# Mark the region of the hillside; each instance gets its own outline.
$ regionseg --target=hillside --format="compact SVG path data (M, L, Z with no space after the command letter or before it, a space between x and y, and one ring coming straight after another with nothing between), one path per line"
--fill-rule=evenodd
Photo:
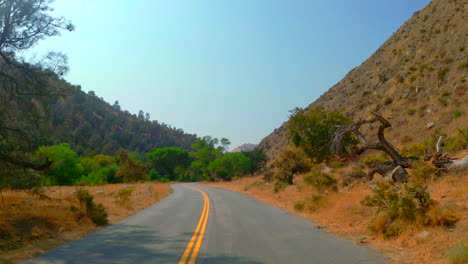
M196 135L188 134L181 130L157 121L151 121L148 116L144 116L142 111L139 115L133 115L126 111L121 110L118 104L111 105L95 95L94 92L86 93L82 91L79 86L71 86L70 94L52 104L45 118L47 126L38 144L56 144L60 142L68 142L81 154L86 154L92 151L109 155L113 155L121 148L142 152L147 152L156 147L175 146L190 150L190 145L195 141Z
M355 120L366 118L370 111L376 111L390 120L393 125L387 136L396 147L419 141L423 138L437 132L442 132L451 135L457 134L457 129L468 127L468 86L466 82L468 70L468 1L446 0L435 0L416 13L405 23L369 58L360 65L352 70L339 82L305 109L322 106L327 110L341 109L350 117ZM262 140L259 146L271 158L275 157L279 150L288 143L285 134L287 121L271 134Z

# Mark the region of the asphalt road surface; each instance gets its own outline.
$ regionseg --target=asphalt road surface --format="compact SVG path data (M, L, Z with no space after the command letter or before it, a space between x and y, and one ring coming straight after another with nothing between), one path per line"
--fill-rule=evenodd
M63 264L68 263L176 263L213 263L246 264L269 263L294 264L298 263L333 264L384 263L384 258L379 254L370 248L356 245L352 242L341 239L322 230L313 229L313 223L301 217L290 214L285 211L241 194L221 189L189 184L175 184L173 194L146 209L100 231L69 243L26 262L31 263Z

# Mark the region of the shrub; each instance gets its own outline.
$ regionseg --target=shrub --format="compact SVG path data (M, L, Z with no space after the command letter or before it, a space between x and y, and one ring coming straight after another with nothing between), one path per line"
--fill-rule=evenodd
M316 170L315 170L310 173L304 177L304 182L305 182L315 187L321 193L328 189L337 190L337 180L329 175L323 172Z
M325 200L325 196L319 194L315 194L310 196L305 199L305 209L308 211L313 212L317 210L321 207Z
M342 166L343 165L342 162L338 161L333 161L329 163L329 167L332 168L338 168Z
M300 200L300 201L295 202L294 206L294 210L297 211L302 211L304 209L305 203L305 202Z
M261 184L264 184L260 181L257 180L249 184L244 187L244 191L248 191L251 187L263 185Z
M461 68L468 68L468 61L465 62L460 65Z
M94 197L86 190L79 190L76 194L76 196L79 201L81 209L86 212L86 216L92 220L95 224L100 225L106 225L108 222L108 216L102 204L98 204L94 203L93 199ZM73 206L72 209L73 211Z
M443 97L446 97L450 95L450 92L449 92L445 90L441 93L442 98Z
M339 111L325 111L323 107L319 107L305 110L306 109L297 108L291 111L291 115L288 123L286 136L294 146L301 148L308 157L318 163L332 159L333 157L329 142L337 129L337 126L348 125L351 121L349 118L345 116ZM344 137L340 153L346 154L358 143L349 133Z
M362 166L366 166L372 168L376 167L380 165L384 162L389 160L388 156L385 154L374 155L374 153L360 159L359 162Z
M415 184L415 185L422 186L425 188L427 187L430 180L434 176L437 171L438 170L434 167L426 163L426 162L417 161L412 163L412 168L411 173L413 177L411 178L411 182Z
M461 116L463 113L461 110L454 110L452 113L452 117L455 119Z
M381 232L384 236L386 238L399 235L405 227L403 225L414 222L423 222L423 219L427 219L427 213L432 206L434 206L429 194L424 188L408 185L399 188L392 183L385 181L380 181L373 190L373 194L369 195L365 199L361 201L364 205L377 208L377 215L371 223L369 227L370 230L376 232ZM387 219L385 225L382 223L384 218Z
M447 207L442 207L438 205L432 205L427 214L428 218L427 220L430 225L434 227L435 226L452 226L461 219L460 215L457 214L454 209Z
M444 97L440 97L438 100L441 105L446 106L448 105L448 102L446 98Z
M449 57L448 57L444 59L443 62L444 63L449 64L453 62L455 60L453 58Z
M273 187L273 191L274 193L278 193L280 191L284 190L288 185L288 183L281 181L276 181Z
M415 114L416 110L414 109L411 109L407 110L406 114L409 116L411 116Z
M114 196L116 199L122 202L129 202L130 200L131 194L133 193L134 189L132 188L122 188L124 189L120 189Z
M361 179L366 177L367 175L363 170L357 167L353 167L351 172L349 173L349 177L353 178L354 179Z
M462 242L457 246L448 250L445 256L446 256L447 259L449 264L463 264L468 263L468 247L466 244L466 242Z
M393 99L391 98L387 98L384 100L384 104L387 105L391 104L393 101Z
M439 70L437 74L439 83L442 83L444 81L447 74L449 70L448 68L444 68L444 69Z
M414 143L407 147L402 148L400 153L403 157L416 156L423 156L428 150L426 146L426 145L419 143Z
M305 156L305 155L300 149L286 148L281 151L281 152L277 158L273 161L272 166L275 170L273 177L275 180L287 183L288 184L293 184L293 179L294 175L298 173L302 173L306 172L310 170L310 163Z

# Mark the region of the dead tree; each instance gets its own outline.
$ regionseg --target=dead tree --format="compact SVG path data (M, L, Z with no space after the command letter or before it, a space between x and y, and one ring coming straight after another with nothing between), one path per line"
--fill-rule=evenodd
M366 150L377 150L382 151L389 155L394 162L386 163L373 169L368 173L367 177L370 181L376 172L382 175L385 175L389 173L393 180L398 181L404 181L408 177L404 168L409 168L410 164L408 159L401 156L397 150L385 139L384 131L392 125L383 117L375 112L371 112L374 117L368 120L361 120L348 125L338 127L331 142L331 150L336 153L341 149L342 140L346 134L353 133L359 139L361 146L359 150L360 154ZM360 130L361 126L368 124L373 124L375 123L380 123L377 134L378 142L369 142Z

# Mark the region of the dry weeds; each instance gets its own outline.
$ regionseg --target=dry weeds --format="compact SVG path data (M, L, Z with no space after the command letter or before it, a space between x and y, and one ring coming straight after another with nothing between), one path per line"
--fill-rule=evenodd
M272 192L273 183L251 184L256 181L262 181L261 176L242 179L230 182L206 183L206 185L223 188L246 194L263 201L307 218L323 226L330 227L328 231L341 236L351 237L354 241L356 237L366 237L362 242L366 243L383 253L391 259L393 263L415 264L424 263L431 263L438 264L447 263L444 257L445 252L450 248L455 246L468 237L468 170L460 170L446 175L439 179L434 180L430 183L429 190L431 197L444 207L454 208L456 213L461 219L454 228L425 226L421 225L408 226L398 238L385 239L380 235L372 235L368 228L369 224L375 213L374 209L364 206L359 202L372 191L368 188L369 183L355 183L348 187L340 188L338 192L329 192L325 201L318 210L311 212L298 212L294 210L294 203L317 193L312 187L306 185L302 180L302 176L296 176L295 185L289 186L283 191L276 194ZM339 169L335 173L335 177L339 178L342 173ZM419 235L424 231L429 232L426 237ZM252 186L245 191L244 187L248 185Z
M171 192L168 184L154 183L137 183L135 184L114 184L92 187L80 187L70 186L45 188L45 195L41 198L22 191L3 191L5 206L0 202L0 263L16 263L55 247L68 241L96 231L98 228L87 218L78 219L70 209L70 205L78 206L78 202L74 195L78 188L83 188L89 191L94 197L94 202L103 204L109 216L109 223L115 223L130 215L135 213L164 198ZM114 197L115 193L124 188L133 188L134 190L128 203L123 204Z

